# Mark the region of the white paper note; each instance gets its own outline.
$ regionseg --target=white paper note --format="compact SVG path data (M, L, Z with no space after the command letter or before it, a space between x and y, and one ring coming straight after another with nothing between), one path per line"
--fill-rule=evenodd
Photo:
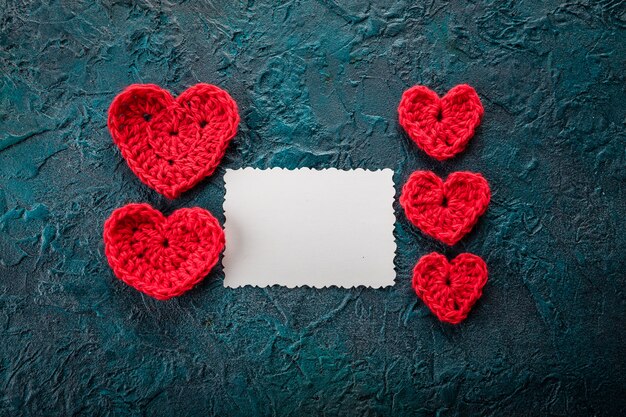
M283 285L288 287L307 286L319 288L329 286L347 287L364 286L378 288L394 284L395 274L393 261L396 247L393 231L395 219L393 207L394 194L393 171L389 169L375 171L326 169L316 170L307 168L292 170L276 168L264 170L245 168L236 170L227 170L225 177L226 192L224 205L226 246L223 261L226 287Z

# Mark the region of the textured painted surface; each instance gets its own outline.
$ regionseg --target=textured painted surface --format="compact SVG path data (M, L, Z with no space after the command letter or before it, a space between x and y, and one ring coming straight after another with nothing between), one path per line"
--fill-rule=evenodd
M0 9L0 415L278 415L494 415L617 416L626 413L625 294L625 125L626 11L623 1L394 2L384 5L339 0L291 1L279 7L258 2L139 2L3 2ZM414 231L397 207L397 285L384 290L254 288L224 289L221 269L183 298L161 303L141 295L114 278L103 257L101 225L113 209L129 202L148 202L165 211L196 205L209 209L222 221L224 167L393 167L398 189L414 169L433 169L440 175L462 169L481 171L494 190L490 208L475 230L451 251ZM172 203L142 185L123 162L106 129L106 110L114 95L131 82L155 82L177 93L200 80L226 88L242 108L242 127L217 174ZM487 115L466 153L442 164L423 156L397 126L396 107L403 90L420 82L441 93L463 81L473 85L482 98ZM456 328L438 323L410 289L410 270L419 257L433 250L479 253L490 266L490 278L483 297L465 323Z

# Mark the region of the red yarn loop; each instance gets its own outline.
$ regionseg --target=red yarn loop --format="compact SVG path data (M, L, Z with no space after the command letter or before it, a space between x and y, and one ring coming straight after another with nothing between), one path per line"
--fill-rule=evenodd
M183 294L205 278L216 264L225 245L224 234L220 225L210 212L201 208L184 208L176 211L167 217L147 204L129 204L114 211L104 224L104 235L105 251L108 261L116 276L127 284L148 295L160 300L165 300Z
M488 273L486 264L480 257L467 253L460 254L450 262L442 255L434 252L422 257L414 267L412 286L416 293L428 307L441 321L453 324L458 324L466 318L474 304L482 295L482 290L487 281Z
M450 246L455 244L469 232L487 209L491 195L488 183L480 174L468 172L456 172L449 175L445 183L431 171L416 171L409 178L403 188L400 198L400 203L404 210L408 219L424 233L437 239Z
M435 92L424 86L419 85L412 87L404 92L398 108L399 122L414 142L425 152L430 156L441 161L452 157L464 150L480 122L484 112L480 99L475 91L471 86L463 84L455 86L441 99Z
M170 199L175 198L198 183L202 179L212 174L219 164L231 139L235 136L240 119L236 103L227 92L213 85L207 84L198 84L188 89L175 99L165 90L156 85L148 84L136 84L128 87L114 99L109 109L108 126L114 141L133 172L147 185Z

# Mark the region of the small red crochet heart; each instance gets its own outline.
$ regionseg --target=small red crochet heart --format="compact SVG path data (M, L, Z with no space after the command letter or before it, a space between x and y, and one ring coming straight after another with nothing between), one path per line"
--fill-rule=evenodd
M452 157L464 150L480 122L484 112L480 99L475 91L471 86L463 84L454 87L441 99L435 92L424 86L418 85L409 89L404 92L398 108L399 122L414 142L431 157L441 161Z
M467 253L460 254L450 262L443 255L436 253L430 253L419 260L414 269L412 285L416 293L436 316L442 321L453 324L458 324L466 318L475 302L481 297L483 288L487 280L488 273L485 262L478 256Z
M183 294L206 277L217 262L225 243L223 230L218 222L208 211L201 208L184 208L176 211L167 217L147 204L131 204L116 209L105 223L103 234L107 259L116 276L127 284L148 295L160 300L164 300Z
M400 198L400 203L404 210L408 219L425 233L451 246L456 243L471 230L481 215L485 212L490 201L490 189L488 183L480 174L468 172L456 172L449 175L445 183L431 171L416 171L409 178L403 188Z
M204 178L212 174L224 155L228 144L236 133L239 121L237 105L228 93L213 85L207 84L198 84L190 88L174 99L169 92L151 84L136 84L128 87L114 99L109 109L108 126L114 141L133 172L147 185L170 199L175 198L183 192L191 188Z

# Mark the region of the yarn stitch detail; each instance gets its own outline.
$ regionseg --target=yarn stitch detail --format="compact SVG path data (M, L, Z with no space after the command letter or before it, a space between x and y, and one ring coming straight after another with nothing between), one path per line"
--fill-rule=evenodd
M103 233L106 257L116 276L127 284L144 293L159 300L165 300L183 294L205 278L216 264L225 244L224 233L219 223L211 213L201 208L185 208L177 210L167 217L147 204L129 204L114 211L105 223Z
M173 199L194 186L202 179L211 175L219 164L231 139L235 136L240 119L236 103L227 92L213 85L207 84L196 84L174 99L169 92L154 84L135 84L128 87L114 99L109 109L108 126L113 139L130 168L142 182L168 198Z
M414 267L412 285L416 293L428 307L441 321L453 324L458 324L466 318L474 304L482 295L482 290L487 281L488 273L486 263L479 257L469 253L460 254L450 262L442 255L434 252L422 257Z
M445 183L431 171L416 171L409 178L403 187L399 201L409 221L425 233L451 246L455 244L473 228L480 216L484 214L489 204L491 195L488 183L481 174L468 172L455 172L449 175Z
M420 85L414 86L404 92L398 108L399 122L414 142L425 152L430 156L440 161L450 158L463 151L474 134L477 127L480 123L484 110L481 102L475 90L470 85L462 84L452 88L444 97L440 98L435 92L424 86Z

